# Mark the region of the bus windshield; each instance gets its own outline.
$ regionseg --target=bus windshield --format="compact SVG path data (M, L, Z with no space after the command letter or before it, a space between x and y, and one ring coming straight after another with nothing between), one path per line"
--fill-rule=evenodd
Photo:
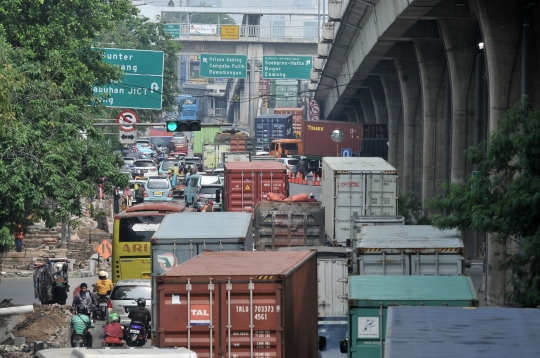
M120 219L119 234L119 242L149 242L152 236L165 216L137 216L135 217L129 217Z

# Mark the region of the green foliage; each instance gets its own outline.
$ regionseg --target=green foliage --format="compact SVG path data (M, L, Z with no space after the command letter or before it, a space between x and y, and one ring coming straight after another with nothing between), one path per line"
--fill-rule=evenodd
M428 206L437 212L433 218L434 225L441 228L467 228L477 231L497 234L499 242L517 242L519 237L523 238L522 254L509 254L502 258L503 262L502 267L511 271L512 292L510 297L518 305L524 307L535 307L540 305L540 145L540 114L539 110L521 111L518 105L505 114L501 123L500 130L492 134L488 146L485 142L466 151L467 158L479 167L479 176L469 178L465 184L453 184L444 188L448 190L447 196L433 199L428 202Z
M400 187L398 198L398 214L404 217L406 225L430 225L431 223L425 214L422 208L422 204L415 194L411 191L404 193Z
M122 20L137 12L128 0L90 0L56 1L4 0L0 9L0 112L0 178L0 206L1 240L6 240L18 223L25 227L38 220L44 220L49 228L72 214L81 214L80 198L93 194L98 178L107 177L105 190L111 192L114 184L125 185L129 179L118 171L123 161L110 152L104 138L92 125L93 117L103 115L102 107L87 107L92 95L91 83L106 83L119 78L120 70L103 62L99 52L91 49L96 33L112 28L115 22Z

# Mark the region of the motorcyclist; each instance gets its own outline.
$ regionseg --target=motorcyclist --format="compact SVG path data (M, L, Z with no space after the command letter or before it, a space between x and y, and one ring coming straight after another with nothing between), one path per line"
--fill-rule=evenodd
M146 307L145 309L146 301L143 297L136 300L137 306L135 309L131 310L127 317L131 320L130 324L138 323L143 325L145 329L145 336L149 330L149 323L151 320L151 315L148 309Z
M167 145L168 153L169 155L174 152L175 152L176 148L176 146L173 141L174 140L170 139L168 144Z
M73 297L72 312L76 312L78 305L82 304L82 305L86 307L87 312L93 312L94 307L97 305L96 298L92 292L88 291L86 283L81 283L80 287L80 291Z
M110 323L105 326L103 330L104 332L104 336L103 340L105 344L112 344L117 345L126 343L122 340L123 336L123 331L122 327L119 322L120 318L118 314L113 312L109 316L109 321Z
M96 292L98 296L98 299L103 297L109 295L112 290L114 286L114 285L111 280L108 279L108 273L104 271L99 271L98 274L98 280L94 286L94 292Z
M76 334L82 335L85 340L85 347L92 347L93 339L92 334L87 330L90 328L94 328L94 323L89 319L87 308L82 304L78 304L76 308L77 314L71 318L71 324L72 331L71 338L71 343L73 340L73 336ZM74 346L73 342L71 345Z

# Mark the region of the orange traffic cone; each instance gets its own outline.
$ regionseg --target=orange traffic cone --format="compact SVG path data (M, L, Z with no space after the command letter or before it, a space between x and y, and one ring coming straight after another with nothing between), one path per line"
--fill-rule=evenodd
M320 177L318 176L317 175L316 186L321 186Z
M297 180L296 183L298 184L302 184L303 181L302 174L299 172L297 176Z
M311 184L312 186L316 186L316 177L314 174L312 178L312 183Z
M304 185L308 185L307 174L303 179L302 185L303 184Z
M289 183L293 183L294 181L294 173L289 173Z

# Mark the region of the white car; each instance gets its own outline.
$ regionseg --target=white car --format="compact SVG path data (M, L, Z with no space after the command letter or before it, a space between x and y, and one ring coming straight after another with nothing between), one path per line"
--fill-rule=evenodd
M146 159L142 159L134 162L134 166L132 170L135 176L136 175L142 175L147 178L151 176L158 176L158 170L157 166L152 160Z
M115 312L120 316L120 325L128 325L131 321L128 317L130 310L137 307L136 299L143 298L146 300L146 308L151 309L151 279L129 279L127 280L121 280L117 281L111 293L108 305L107 323L110 323L108 317L110 313Z

